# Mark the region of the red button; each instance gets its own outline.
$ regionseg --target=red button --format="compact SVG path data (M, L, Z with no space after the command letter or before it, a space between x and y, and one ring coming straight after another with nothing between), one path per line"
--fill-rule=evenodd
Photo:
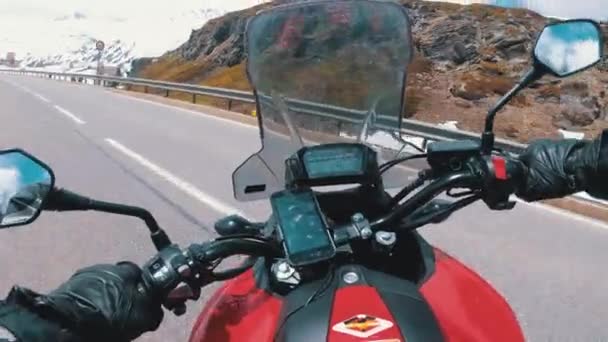
M493 156L492 159L493 164L495 172L495 177L500 180L506 180L508 179L506 167L506 161L505 159L501 157Z

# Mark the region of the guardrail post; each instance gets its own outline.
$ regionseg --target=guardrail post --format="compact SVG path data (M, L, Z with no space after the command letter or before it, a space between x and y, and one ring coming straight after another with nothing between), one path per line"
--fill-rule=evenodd
M147 84L145 87L144 85L144 93L148 93L149 91Z
M232 99L229 99L228 102L228 110L231 110L232 108Z
M194 103L195 105L196 101L197 95L198 94L194 93L192 95L192 103Z
M165 97L169 97L170 91L167 89L165 93Z

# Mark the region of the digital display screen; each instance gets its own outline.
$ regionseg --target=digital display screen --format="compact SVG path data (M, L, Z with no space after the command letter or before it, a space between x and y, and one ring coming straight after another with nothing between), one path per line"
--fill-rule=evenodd
M359 146L343 146L329 147L323 146L322 148L314 149L310 149L305 152L303 156L303 161L308 175L310 179L330 177L358 175L363 172L363 152Z
M327 229L319 212L312 192L293 192L285 191L272 196L272 202L275 212L278 216L279 223L288 253L292 255L326 248L333 250L333 245L329 237Z

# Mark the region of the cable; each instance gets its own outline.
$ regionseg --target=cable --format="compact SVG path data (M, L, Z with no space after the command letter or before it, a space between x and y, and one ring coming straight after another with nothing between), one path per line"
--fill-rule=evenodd
M418 155L413 155L405 157L392 160L383 164L379 167L380 175L381 175L387 171L391 168L399 164L410 160L426 158L428 156L425 154L416 154Z
M305 303L298 307L294 310L287 314L276 331L274 336L273 341L277 341L278 334L279 334L285 325L288 320L295 314L306 307L310 304L317 299L322 297L322 296L332 283L334 276L334 265L330 265L328 272L323 282L319 288L309 297Z
M400 201L415 190L424 185L428 178L427 172L421 171L419 174L417 179L413 182L405 187L390 200L389 207L392 208L400 203Z

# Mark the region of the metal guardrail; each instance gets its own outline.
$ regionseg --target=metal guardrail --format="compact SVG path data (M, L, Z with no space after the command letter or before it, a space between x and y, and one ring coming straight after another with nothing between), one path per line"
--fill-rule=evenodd
M61 79L72 80L75 82L82 82L85 80L91 80L106 84L114 82L129 85L140 86L144 86L146 91L151 88L172 91L184 92L199 95L215 97L247 103L255 103L255 98L251 92L233 90L229 89L201 86L193 84L169 82L137 78L130 78L111 76L92 75L76 73L65 73L42 71L7 69L0 69L0 72L46 77L54 79Z
M11 69L0 69L0 72L47 77L57 79L63 79L81 82L86 79L96 81L100 83L117 83L135 86L143 86L145 92L150 88L163 90L167 92L172 91L190 93L194 95L200 95L247 103L255 103L255 96L250 92L190 84L170 82L137 78L130 78L111 76L89 75L85 74ZM409 119L403 119L401 126L404 133L430 140L446 140L479 139L479 134L458 130L451 130L435 126L431 124ZM360 122L361 118L368 113L341 107L299 100L289 99L288 105L300 112L342 120L348 122ZM498 148L514 153L520 153L524 149L525 145L504 140L497 139L496 144ZM380 117L380 121L395 121L395 118ZM394 127L397 125L387 124L386 126Z
M83 80L93 80L100 84L117 83L135 86L143 86L146 93L149 88L164 90L167 97L170 91L185 92L193 95L193 103L198 95L214 97L228 100L229 110L233 101L248 103L255 103L255 96L250 92L183 83L179 83L137 78L133 78L110 76L91 75L75 73L65 73L31 70L7 69L0 69L0 72L70 80L77 82L83 82ZM479 134L465 131L442 128L432 124L410 119L402 119L401 126L401 132L408 135L419 137L429 140L480 140ZM300 100L287 99L289 106L297 111L313 115L328 117L348 122L360 122L360 118L366 115L366 112L340 107ZM521 154L527 145L502 139L496 139L495 144L497 148L516 154ZM608 202L592 199L586 195L575 195L577 198L608 206ZM380 125L384 121L393 121L398 119L379 116ZM397 125L389 125L393 127Z

